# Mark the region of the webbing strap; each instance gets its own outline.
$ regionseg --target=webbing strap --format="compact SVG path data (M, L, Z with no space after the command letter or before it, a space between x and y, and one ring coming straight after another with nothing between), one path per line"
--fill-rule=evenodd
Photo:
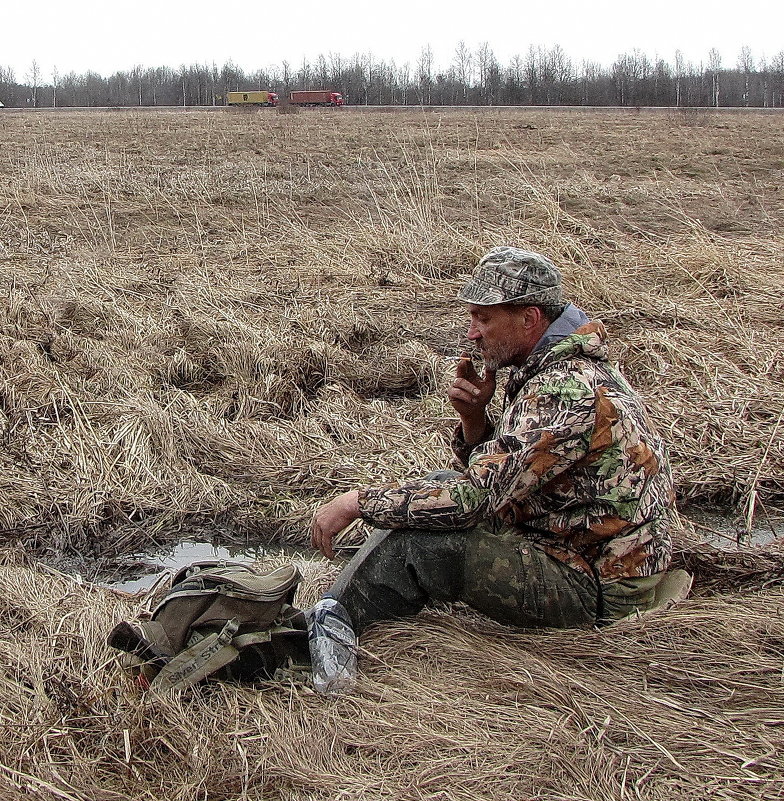
M226 623L221 631L208 635L193 645L177 654L161 670L151 684L151 689L163 691L176 687L190 685L205 678L237 658L239 651L231 643L239 625L234 618Z
M250 632L234 637L231 644L240 651L249 646L271 641L274 636L280 634L289 634L293 633L300 634L304 634L303 630L284 625L274 625L267 629Z
M169 657L173 655L173 649L168 636L164 628L159 622L152 620L146 620L138 623L137 625L142 631L146 638L153 647L162 654Z
M239 635L233 638L232 645L239 650L241 650L249 646L271 641L271 630L263 630Z

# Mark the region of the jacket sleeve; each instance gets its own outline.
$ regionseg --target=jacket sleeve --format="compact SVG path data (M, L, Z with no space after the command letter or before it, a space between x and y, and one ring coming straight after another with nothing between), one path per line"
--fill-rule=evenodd
M491 514L509 518L511 507L551 481L588 453L595 421L593 388L587 383L570 378L565 381L538 380L535 386L527 385L525 396L517 398L498 427L495 438L473 449L468 466L460 478L444 482L422 480L361 490L359 498L362 518L379 527L394 528L410 527L442 530L469 527Z
M458 423L454 430L451 442L451 448L453 452L456 469L464 469L468 467L471 455L477 447L494 438L495 434L495 423L491 420L489 420L484 436L481 442L470 445L465 442L463 431L462 424Z

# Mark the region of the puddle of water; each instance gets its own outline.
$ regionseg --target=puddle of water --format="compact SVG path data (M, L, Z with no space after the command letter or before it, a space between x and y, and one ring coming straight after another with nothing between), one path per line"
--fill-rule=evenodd
M308 549L276 544L249 544L233 546L220 546L207 542L187 540L165 549L153 552L131 554L113 562L109 569L103 569L98 579L99 583L129 593L139 592L150 588L166 574L171 574L193 562L203 560L221 560L241 562L254 562L269 556L285 555L292 558L303 556L313 558L314 552ZM681 509L683 516L693 523L697 534L712 546L725 550L735 550L739 548L761 546L780 538L784 539L784 510L777 510L771 514L759 515L754 519L749 537L745 531L745 521L737 516L719 510L696 507ZM347 547L341 557L350 558L352 549Z
M195 561L206 560L222 560L247 563L256 561L270 555L284 554L294 556L302 552L297 549L279 545L226 547L204 542L184 541L164 551L134 554L124 557L115 566L111 575L104 574L99 583L124 592L133 593L148 589L166 574L171 574Z
M723 550L736 550L740 548L764 546L778 539L784 539L784 511L778 510L772 513L755 516L749 531L746 530L746 520L737 515L716 510L694 507L681 510L682 515L694 524L696 532L710 545Z

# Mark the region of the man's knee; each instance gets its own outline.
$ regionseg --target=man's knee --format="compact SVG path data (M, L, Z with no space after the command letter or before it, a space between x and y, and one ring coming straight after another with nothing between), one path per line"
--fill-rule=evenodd
M461 600L463 585L463 556L465 548L465 533L449 532L438 533L413 529L375 530L343 570L327 594L343 603L359 630L372 621L414 614L432 600L445 601Z
M403 553L403 542L398 538L389 536L393 533L387 529L374 529L340 573L329 594L335 597L339 597L352 581L362 580L367 581L374 581L377 575L383 576L388 573L388 568L402 561Z

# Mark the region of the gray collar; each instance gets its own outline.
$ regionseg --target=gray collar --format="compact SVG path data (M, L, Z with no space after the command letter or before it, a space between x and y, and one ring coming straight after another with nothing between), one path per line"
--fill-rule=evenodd
M590 321L590 318L581 310L570 302L559 317L551 323L533 349L531 355L543 350L548 349L562 339L568 336L580 327Z

